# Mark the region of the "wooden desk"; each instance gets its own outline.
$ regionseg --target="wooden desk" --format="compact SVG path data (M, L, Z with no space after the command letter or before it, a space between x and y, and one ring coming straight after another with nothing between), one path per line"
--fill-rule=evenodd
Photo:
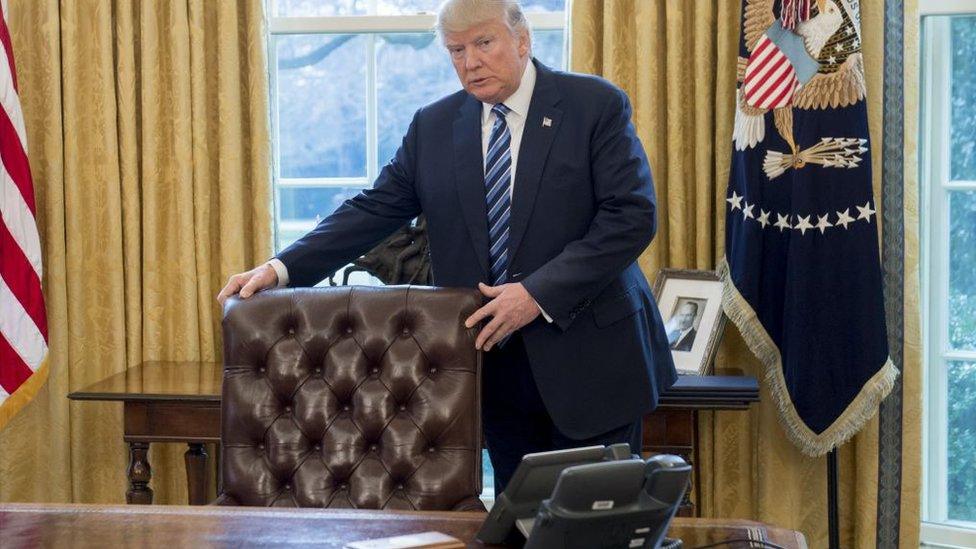
M209 478L206 472L207 457L203 444L219 441L222 368L220 364L195 362L147 362L68 395L71 400L123 401L123 437L130 449L126 502L136 504L151 504L153 495L150 488L151 470L147 457L150 442L176 442L189 444L185 454L189 504L196 505L205 504ZM643 454L668 453L680 455L694 466L697 462L697 410L742 410L760 399L756 378L743 376L679 376L679 381L661 396L659 409L644 418L644 441ZM695 502L700 498L700 476L695 468L693 487L687 493L679 515L695 516L696 510L691 497L693 491Z
M474 547L483 546L473 539L486 515L482 513L408 512L303 509L299 510L182 506L148 507L80 505L0 505L0 535L4 549L27 547L175 547L312 545L338 548L352 541L435 530L454 536ZM801 533L750 521L675 518L667 535L684 540L685 549L733 539L750 539L766 541L791 549L806 549L806 542ZM729 547L749 547L746 542Z

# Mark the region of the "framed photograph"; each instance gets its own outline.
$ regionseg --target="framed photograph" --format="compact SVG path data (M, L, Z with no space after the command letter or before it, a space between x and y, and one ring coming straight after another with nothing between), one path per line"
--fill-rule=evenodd
M727 321L722 309L723 286L718 274L712 271L661 269L654 286L654 294L664 321L665 328L675 365L679 374L690 375L706 375L711 372L713 360Z

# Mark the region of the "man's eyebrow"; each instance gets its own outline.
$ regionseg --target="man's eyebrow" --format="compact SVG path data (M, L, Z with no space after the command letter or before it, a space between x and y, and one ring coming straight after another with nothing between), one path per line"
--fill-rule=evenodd
M495 33L485 33L487 34L478 35L468 42L468 44L476 44L484 40L489 39L495 39ZM465 44L458 42L446 42L445 47L449 49L459 47L463 47Z

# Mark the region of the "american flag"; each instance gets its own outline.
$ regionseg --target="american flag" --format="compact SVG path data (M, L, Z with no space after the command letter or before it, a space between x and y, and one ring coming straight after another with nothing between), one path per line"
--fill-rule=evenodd
M32 180L27 155L27 146L24 119L19 100L11 36L7 24L8 8L4 0L0 4L0 122L0 229L0 429L27 402L43 380L47 350L47 323L41 285L42 269L40 244L36 221L36 207Z

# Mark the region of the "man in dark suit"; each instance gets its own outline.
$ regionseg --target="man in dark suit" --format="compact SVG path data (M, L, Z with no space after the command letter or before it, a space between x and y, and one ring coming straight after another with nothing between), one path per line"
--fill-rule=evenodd
M434 283L440 286L480 287L488 302L465 322L470 328L485 320L474 345L485 352L483 369L483 426L499 492L504 488L524 453L628 441L636 453L640 450L642 416L655 407L659 393L677 378L659 311L635 259L651 242L656 227L654 190L648 162L630 121L631 107L623 91L596 77L553 71L531 58L531 35L522 10L515 0L448 0L438 13L438 29L464 89L418 110L395 157L383 168L373 187L353 198L266 265L232 277L217 299L239 292L243 299L261 289L280 285L311 286L368 250L418 214L426 214Z

